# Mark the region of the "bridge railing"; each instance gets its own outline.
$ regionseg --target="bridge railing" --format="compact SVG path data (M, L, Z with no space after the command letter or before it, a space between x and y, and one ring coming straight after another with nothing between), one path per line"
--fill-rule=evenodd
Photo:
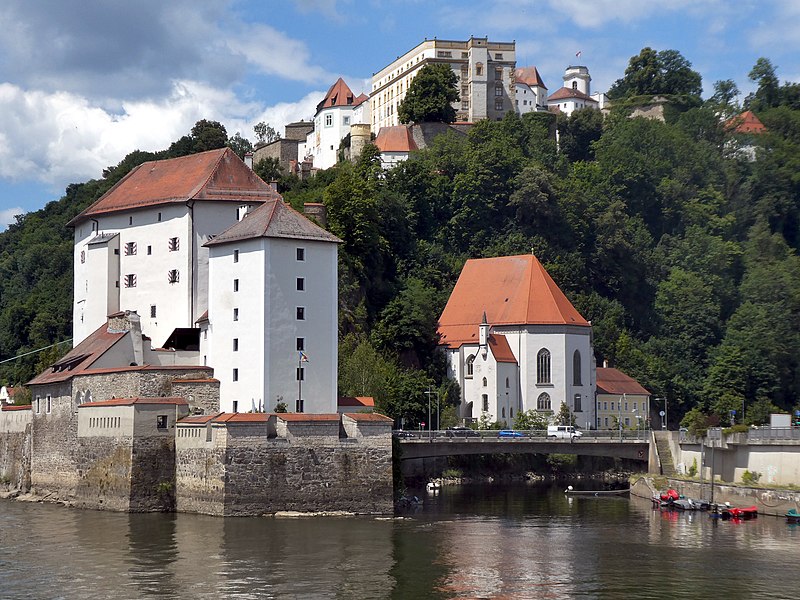
M432 431L424 430L394 430L392 434L401 439L464 441L505 441L509 442L529 440L570 442L570 438L548 438L547 430L512 430L520 436L500 436L498 430L473 430L436 430ZM581 430L582 435L578 441L593 442L634 442L649 443L649 430L625 430L621 432L617 430Z

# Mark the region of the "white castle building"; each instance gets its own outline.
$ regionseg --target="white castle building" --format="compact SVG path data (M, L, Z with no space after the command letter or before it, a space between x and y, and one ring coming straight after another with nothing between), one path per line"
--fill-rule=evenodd
M338 297L336 260L338 239L284 204L280 196L227 148L168 160L147 162L134 169L105 194L70 222L74 230L74 277L73 346L77 346L118 311L135 311L140 316L141 330L155 348L172 349L180 358L180 363L214 367L221 386L220 410L273 409L278 397L291 409L331 413L336 411L337 351L336 310ZM298 369L301 338L309 362ZM298 377L304 377L302 389L298 389Z
M547 98L547 104L550 110L563 113L569 116L575 111L584 108L602 109L606 107L608 100L606 94L599 92L591 93L591 78L587 66L568 66L563 77L564 85Z
M595 423L595 366L592 343L591 324L578 313L534 255L515 256L467 260L439 321L440 338L447 355L448 374L461 385L461 418L476 419L486 413L492 421L504 421L510 425L519 411L535 410L549 416L557 413L565 403L580 425Z

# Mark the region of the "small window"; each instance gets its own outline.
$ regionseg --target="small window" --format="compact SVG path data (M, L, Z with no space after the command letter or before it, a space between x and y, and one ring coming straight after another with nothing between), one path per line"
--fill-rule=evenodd
M333 119L332 114L326 114L325 117L325 127L329 127L333 125Z
M150 308L150 318L155 319L157 316L157 309L156 305L151 305Z
M234 352L238 352L239 348L239 342L238 338L233 338L232 343L232 349Z
M299 277L297 278L296 279L296 287L297 291L303 291L305 290L304 283L304 278L300 277Z
M551 399L548 393L545 392L539 395L537 399L537 410L542 411L547 411L551 410Z
M172 284L180 282L179 281L179 272L177 269L173 269L168 271L168 283Z
M299 261L304 261L305 259L305 249L303 248L297 248L296 251L296 260Z
M233 261L234 263L238 263L239 259L239 250L234 250L233 253Z
M501 53L495 53L495 60L503 60L503 54Z
M466 365L466 372L465 377L471 378L473 376L474 366L475 355L471 355L467 358Z
M178 251L179 249L179 238L177 237L171 237L173 238L169 238L168 245L169 252L170 251Z
M168 415L157 415L157 429L162 430L166 430L168 427Z
M343 125L345 126L349 126L350 124L350 117L348 116L344 116L343 119Z
M233 368L232 373L232 381L236 382L239 378L239 372L238 368Z
M157 221L160 222L162 221L162 213L160 212L158 212L157 217Z
M483 74L483 64L479 62L479 63L476 64L476 76L482 76Z
M136 287L137 282L137 278L135 274L126 274L124 277L124 287L129 288Z
M495 71L495 80L499 80L498 81L503 79L503 68L501 67L496 67L494 73Z
M237 413L238 413L238 401L236 400L235 399L232 403L232 412Z
M303 351L305 350L304 339L303 337L300 337L296 338L296 350L299 351Z
M496 85L495 88L495 96L498 97L502 97L503 95L503 89L502 85Z
M503 109L503 99L501 98L496 98L495 103L495 110L498 111L502 111Z
M81 265L85 263L85 251L81 251L80 258Z
M52 400L51 395L48 394L46 397L46 413L49 414L51 413L52 405Z
M41 397L37 395L36 397L35 406L35 410L36 414L40 414L41 410Z
M509 378L506 378L505 381L505 387L508 389L510 387L509 382Z
M131 215L129 218L129 225L132 225L133 223L133 218Z
M581 399L581 393L580 395L579 393L574 395L574 412L582 412Z
M299 382L304 380L304 368L299 366L296 370L296 378Z
M483 412L488 412L489 408L488 395L483 393L482 398L482 408Z
M152 255L152 247L153 246L149 245L147 247L147 255Z
M572 88L573 90L577 90L578 85L577 81L573 81L572 84Z
M239 310L238 308L234 308L233 311L233 321L238 321L239 319Z
M299 320L305 320L305 311L304 307L297 307L296 310L296 319Z
M296 399L296 412L299 413L303 413L304 411L304 402L302 399L298 399L297 401Z
M482 380L482 385L483 387L487 387L487 379L485 376Z
M124 249L124 253L126 256L135 255L137 254L137 246L136 242L127 242L125 245Z
M239 290L239 279L234 279L233 282L233 290L234 292L238 292Z

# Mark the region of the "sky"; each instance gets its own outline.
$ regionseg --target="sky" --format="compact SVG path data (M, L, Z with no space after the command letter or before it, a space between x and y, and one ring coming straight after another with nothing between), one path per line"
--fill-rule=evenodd
M770 58L781 81L800 81L800 0L338 0L2 0L0 7L0 183L0 231L23 212L36 210L61 197L67 185L101 177L103 168L118 164L131 150L159 151L188 132L202 118L223 122L228 132L254 140L253 126L263 120L282 132L286 122L312 118L315 106L340 75L356 93L369 92L371 75L427 38L465 40L472 36L503 42L516 41L517 66L536 66L551 93L559 88L564 69L572 63L588 66L593 91L606 91L643 47L678 50L703 77L704 97L711 95L715 80L733 79L744 96L754 88L747 75L759 56Z

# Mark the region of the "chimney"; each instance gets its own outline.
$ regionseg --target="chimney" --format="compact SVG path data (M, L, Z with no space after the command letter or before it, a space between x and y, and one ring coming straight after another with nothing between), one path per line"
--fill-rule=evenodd
M248 151L244 156L244 161L247 166L251 169L253 168L253 153Z
M608 360L606 359L604 359L603 362L603 368L608 368L609 366Z

